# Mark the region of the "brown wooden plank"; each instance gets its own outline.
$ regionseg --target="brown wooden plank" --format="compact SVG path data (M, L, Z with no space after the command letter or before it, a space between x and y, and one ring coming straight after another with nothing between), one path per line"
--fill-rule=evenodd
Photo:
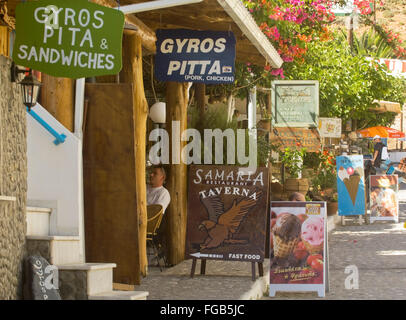
M74 79L55 77L42 73L42 81L43 85L41 89L41 95L40 104L49 112L62 124L69 130L72 132L74 131Z
M113 273L114 282L128 284L140 284L139 246L138 237L138 222L136 198L136 179L134 145L134 132L132 92L132 84L87 84L85 90L89 102L87 116L83 155L84 163L84 190L86 262L109 262L118 264Z
M8 27L4 26L0 26L0 55L3 55L7 57L9 56L9 31Z

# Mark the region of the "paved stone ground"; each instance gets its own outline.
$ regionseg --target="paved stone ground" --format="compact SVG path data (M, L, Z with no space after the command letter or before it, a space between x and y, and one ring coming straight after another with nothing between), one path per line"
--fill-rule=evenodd
M238 262L207 261L206 275L200 275L200 263L197 264L195 277L190 279L191 260L187 260L174 267L166 269L161 273L157 267L152 267L149 274L135 290L149 291L148 300L219 300L260 299L264 300L293 299L349 300L356 299L382 299L387 300L406 299L406 229L404 225L406 218L406 198L400 205L400 223L384 222L375 222L374 224L362 225L348 223L344 226L338 226L329 234L330 282L330 289L325 298L318 298L316 293L277 293L276 297L261 296L267 289L269 266L269 260L265 261L264 268L265 276L258 279L254 283L251 279L251 264ZM345 290L345 280L348 275L344 273L346 266L355 265L359 272L359 289Z
M239 300L260 299L264 291L266 291L267 277L258 278L258 269L256 269L257 280L252 282L251 275L251 263L245 262L236 262L208 260L206 264L206 275L200 275L200 262L198 261L194 278L190 278L192 260L187 260L173 267L165 269L161 273L158 267L150 267L148 276L141 280L141 285L134 290L149 291L148 300ZM264 262L264 274L269 268L269 259Z

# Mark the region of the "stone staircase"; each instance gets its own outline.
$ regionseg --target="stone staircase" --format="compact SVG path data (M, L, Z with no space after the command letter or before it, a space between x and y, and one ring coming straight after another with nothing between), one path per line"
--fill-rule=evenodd
M149 292L141 291L125 291L113 290L113 269L117 265L113 263L85 263L80 256L80 241L79 236L56 236L50 235L50 217L52 210L48 208L27 207L27 251L29 255L40 255L58 268L59 286L60 294L63 300L146 300Z

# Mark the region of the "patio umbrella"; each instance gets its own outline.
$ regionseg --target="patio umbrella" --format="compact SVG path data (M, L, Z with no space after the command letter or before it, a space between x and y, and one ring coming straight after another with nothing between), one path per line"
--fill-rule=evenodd
M360 130L356 131L363 137L368 138L372 138L376 135L378 135L382 138L404 138L406 134L401 131L392 128L381 126L376 126L374 127L367 128Z

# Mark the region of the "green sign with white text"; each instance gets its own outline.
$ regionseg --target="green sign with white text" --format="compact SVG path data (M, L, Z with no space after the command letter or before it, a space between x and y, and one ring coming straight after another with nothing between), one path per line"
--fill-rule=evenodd
M16 64L34 69L56 77L79 78L115 74L119 73L122 67L122 37L124 25L124 14L120 11L95 4L85 0L43 0L39 1L25 2L19 4L16 9L16 38L13 51L13 59Z

